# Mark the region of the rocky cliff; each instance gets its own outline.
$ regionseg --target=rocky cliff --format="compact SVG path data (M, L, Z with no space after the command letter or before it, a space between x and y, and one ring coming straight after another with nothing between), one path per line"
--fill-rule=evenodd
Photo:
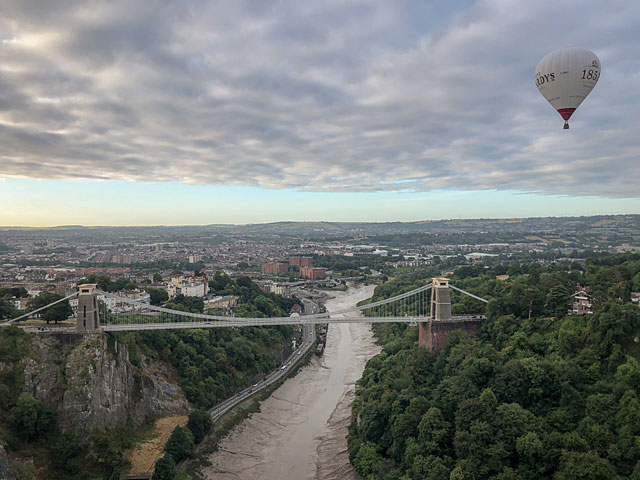
M131 364L127 347L108 334L98 333L84 336L33 336L31 340L31 354L24 362L24 391L30 393L41 402L57 412L59 425L62 429L74 432L79 440L86 440L94 429L101 430L108 426L140 425L150 418L169 413L174 414L188 413L189 405L181 389L169 379L169 373L166 365L143 358L140 367Z

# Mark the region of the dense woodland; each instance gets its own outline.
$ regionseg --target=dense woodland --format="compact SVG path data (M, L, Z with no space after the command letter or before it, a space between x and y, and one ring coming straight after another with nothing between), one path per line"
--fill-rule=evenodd
M490 269L472 265L458 268L451 283L491 300L486 310L488 318L479 336L455 335L438 358L417 347L417 328L392 325L376 326L384 351L369 362L358 386L348 443L351 461L363 479L440 480L481 479L519 480L546 478L558 480L581 479L640 479L640 308L629 301L631 291L640 291L640 254L588 260L585 265L513 265ZM374 300L415 288L433 271L425 270L391 280L376 289ZM595 303L593 315L566 316L569 299L578 282L589 290ZM479 306L473 299L451 296L455 313L475 312ZM509 280L496 280L496 274L509 274Z

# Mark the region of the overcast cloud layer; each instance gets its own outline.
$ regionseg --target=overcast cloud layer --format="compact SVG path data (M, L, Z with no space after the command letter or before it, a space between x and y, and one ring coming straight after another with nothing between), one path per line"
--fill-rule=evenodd
M130 2L1 0L0 5L0 177L118 179L220 185L241 185L321 191L429 190L445 188L470 189L504 189L557 194L640 197L640 1L480 1L476 2L363 0L311 1ZM547 52L567 46L581 46L595 51L604 65L600 82L574 116L571 131L562 131L562 119L535 90L534 67Z

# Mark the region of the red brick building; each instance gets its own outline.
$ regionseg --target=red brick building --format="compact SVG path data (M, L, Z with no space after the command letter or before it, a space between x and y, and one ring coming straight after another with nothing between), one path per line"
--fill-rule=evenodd
M288 273L288 264L284 263L269 263L265 264L262 264L262 274L275 274Z
M308 278L313 281L318 279L322 279L326 277L326 272L324 268L305 267L301 267L300 270L301 277Z
M313 264L313 258L311 257L290 257L289 260L289 266L307 267L311 267Z

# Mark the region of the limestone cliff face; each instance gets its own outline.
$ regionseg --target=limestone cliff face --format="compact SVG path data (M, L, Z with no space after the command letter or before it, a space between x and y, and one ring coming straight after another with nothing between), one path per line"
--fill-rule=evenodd
M13 474L9 463L7 454L4 448L0 444L0 480L12 480L15 478Z
M108 426L140 425L150 418L168 413L183 414L190 410L181 388L168 380L168 367L156 362L148 362L144 359L140 368L131 364L127 347L105 334L97 333L77 338L68 344L69 338L34 336L31 345L33 353L25 366L25 390L58 413L58 421L62 429L75 432L79 439L87 439L92 430L101 430Z

